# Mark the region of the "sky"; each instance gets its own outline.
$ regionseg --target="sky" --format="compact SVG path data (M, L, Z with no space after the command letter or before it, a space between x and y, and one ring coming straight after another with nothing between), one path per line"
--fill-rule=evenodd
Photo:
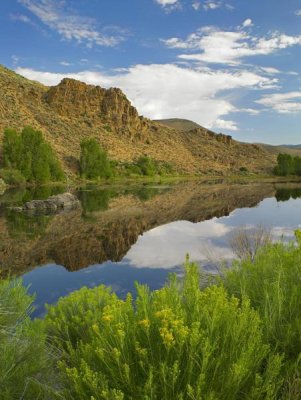
M278 144L301 144L301 0L86 0L0 0L0 63L26 77L50 85L56 85L66 76L96 85L121 88L141 114L151 119L180 118L190 119L208 128L231 135L237 140Z

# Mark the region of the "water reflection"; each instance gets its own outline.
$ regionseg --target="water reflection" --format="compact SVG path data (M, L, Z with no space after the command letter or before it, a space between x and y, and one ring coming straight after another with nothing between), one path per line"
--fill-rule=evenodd
M237 228L243 226L247 229L252 229L258 224L270 227L274 238L292 238L294 229L301 224L301 201L300 196L301 188L290 185L257 184L247 185L201 184L197 182L187 182L169 186L157 186L151 185L101 188L92 186L79 189L77 195L81 201L81 208L70 212L47 216L34 216L12 211L8 206L18 204L33 198L44 198L66 188L29 191L11 191L0 198L0 208L2 212L0 218L0 262L2 274L11 273L24 276L25 284L31 284L31 290L36 291L38 304L55 301L59 297L84 285L93 286L103 283L111 285L121 295L132 289L134 280L148 283L154 288L161 287L170 271L180 273L185 254L189 253L192 260L202 263L205 269L214 273L219 265L232 259L234 255L229 244L230 237Z

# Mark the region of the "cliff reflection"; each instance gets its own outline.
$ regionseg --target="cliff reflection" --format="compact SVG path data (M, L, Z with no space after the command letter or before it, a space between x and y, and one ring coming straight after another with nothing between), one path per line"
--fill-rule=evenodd
M167 187L146 186L121 188L88 188L80 189L77 193L82 205L82 209L77 210L52 216L41 216L35 217L16 213L7 209L0 218L0 234L1 238L0 253L0 264L3 275L9 272L20 275L38 265L53 263L60 265L71 271L78 270L93 264L100 264L106 261L120 261L143 233L156 227L176 221L200 222L215 217L225 216L237 208L255 206L266 197L274 197L277 191L273 184L230 185L216 184L212 185L195 182L187 182ZM5 204L11 204L11 198L6 194L6 200L0 199L0 208L4 208ZM21 201L29 195L23 193ZM48 193L44 193L44 198L48 198Z

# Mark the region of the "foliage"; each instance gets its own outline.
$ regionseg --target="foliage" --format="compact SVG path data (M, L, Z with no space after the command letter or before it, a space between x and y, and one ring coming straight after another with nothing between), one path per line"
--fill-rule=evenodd
M151 158L147 156L140 156L135 162L131 163L123 163L120 165L116 165L119 175L134 176L145 176L152 177L156 175L164 176L168 175L172 175L174 173L174 169L172 165L167 162L163 161L158 161Z
M297 360L301 352L301 314L300 310L301 298L301 293L300 289L301 281L301 250L292 243L288 245L281 243L267 245L257 253L253 261L248 259L235 263L232 268L225 272L224 285L229 293L243 299L246 295L250 300L252 305L259 313L263 321L265 337L271 344L275 348L279 351L284 353L289 360ZM295 234L300 244L300 233L299 231Z
M137 298L134 302L129 294L125 300L121 300L108 289L103 286L93 289L84 288L59 301L58 305L49 309L45 322L47 330L53 342L62 352L62 359L59 365L66 389L64 394L67 399L173 399L221 399L225 400L242 399L274 399L282 382L280 375L281 357L273 354L264 341L259 316L250 306L248 299L244 298L241 304L236 298L228 296L224 288L215 286L200 291L200 278L196 265L187 264L185 280L182 287L174 276L163 289L151 293L146 286L137 285Z
M279 154L277 158L277 165L274 170L275 175L282 176L294 175L301 176L301 157L298 156L294 157L288 154Z
M156 171L156 166L154 161L149 157L145 156L140 156L136 164L140 170L142 175L148 176L152 176L155 175Z
M6 184L11 185L21 185L25 184L25 179L21 172L19 170L13 169L0 169L0 178L2 178Z
M52 217L47 215L33 215L25 213L19 212L9 209L8 208L5 212L7 227L10 237L14 237L16 238L24 235L29 238L33 239L44 234L50 221L51 221Z
M37 131L30 127L25 127L20 134L16 131L12 129L8 129L4 131L3 146L3 167L11 171L13 169L18 170L25 180L29 182L45 183L51 181L61 181L64 179L64 175L60 165L55 156L53 151L48 143L46 143L41 132Z
M88 189L86 190L81 190L78 194L79 199L81 203L84 213L88 213L103 210L107 210L109 206L109 200L117 195L112 189Z
M110 178L112 175L112 169L106 153L101 147L96 139L91 138L89 139L84 139L81 143L80 169L80 173L83 178L89 179Z
M47 387L52 373L51 368L51 360L45 350L45 337L40 322L34 323L30 322L29 316L32 310L32 304L33 298L28 295L25 289L20 281L16 281L0 280L0 350L1 354L0 361L0 400L25 399L46 399L50 391Z

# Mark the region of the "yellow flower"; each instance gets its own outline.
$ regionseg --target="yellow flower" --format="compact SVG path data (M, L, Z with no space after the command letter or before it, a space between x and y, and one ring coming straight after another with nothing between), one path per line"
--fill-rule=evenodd
M105 321L109 322L114 318L110 315L103 315L102 320Z
M164 344L168 347L171 347L174 343L174 337L171 331L170 331L165 327L161 328L160 329L160 335L162 339Z
M144 319L142 320L141 320L137 323L140 325L146 328L149 328L150 324L150 321L148 319Z
M99 333L99 328L97 324L93 324L92 326L92 330L96 333Z

